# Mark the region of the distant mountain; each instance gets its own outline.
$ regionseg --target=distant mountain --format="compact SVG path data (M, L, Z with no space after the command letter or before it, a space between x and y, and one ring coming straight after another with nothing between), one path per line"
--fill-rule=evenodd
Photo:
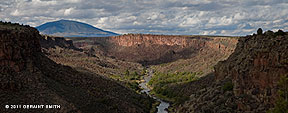
M54 36L73 37L100 37L115 36L119 34L115 33L112 32L100 29L88 24L80 22L68 20L58 20L60 21L49 22L36 27L40 32L42 34L52 35Z

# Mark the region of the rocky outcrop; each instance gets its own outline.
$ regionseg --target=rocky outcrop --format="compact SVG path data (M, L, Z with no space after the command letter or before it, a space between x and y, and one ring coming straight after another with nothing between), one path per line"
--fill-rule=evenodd
M1 28L4 26L0 25L0 81L0 89L5 90L16 90L25 89L31 87L42 87L36 84L40 83L39 82L41 78L39 75L38 70L35 66L35 64L37 60L36 56L40 53L41 53L41 49L38 37L40 36L38 31L35 29L28 27L13 27Z
M0 44L1 42L0 49L0 65L1 67L5 67L7 66L16 72L19 72L29 67L31 67L33 59L32 55L33 56L38 53L41 52L41 49L38 37L40 36L38 31L35 29L26 28L22 28L22 30L15 31L14 29L0 29Z
M68 39L66 39L63 37L56 37L44 35L40 37L40 43L42 48L47 48L45 49L51 48L55 48L57 46L63 48L78 50L81 50L77 48L73 45L73 41Z
M234 53L226 60L218 63L215 67L215 76L218 81L222 80L225 78L231 78L234 85L233 91L235 96L245 96L251 97L250 99L246 98L242 98L237 101L238 109L245 111L252 111L253 109L251 105L264 111L268 109L273 106L277 92L277 87L280 76L288 73L288 33L278 33L282 31L275 33L269 31L262 34L262 31L258 31L258 35L247 36L240 38Z
M137 34L130 34L126 35L102 38L94 38L89 41L83 41L75 42L76 47L83 47L91 45L97 46L97 49L103 51L104 55L108 56L122 60L141 63L145 65L166 63L174 61L178 59L185 59L190 58L195 55L200 51L208 49L212 51L218 51L223 54L230 53L234 48L233 46L237 43L237 39L233 38L221 37L215 37L193 36L183 36L161 35Z

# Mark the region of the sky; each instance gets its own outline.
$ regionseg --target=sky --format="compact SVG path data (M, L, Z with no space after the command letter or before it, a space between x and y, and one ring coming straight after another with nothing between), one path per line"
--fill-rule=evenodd
M233 36L248 35L256 32L257 29L261 27L264 30L271 30L276 31L279 29L288 30L288 0L0 0L0 21L9 21L29 25L35 27L47 22L59 20L61 19L74 20L90 24L98 28L122 34L131 33L169 34L174 35L226 35Z

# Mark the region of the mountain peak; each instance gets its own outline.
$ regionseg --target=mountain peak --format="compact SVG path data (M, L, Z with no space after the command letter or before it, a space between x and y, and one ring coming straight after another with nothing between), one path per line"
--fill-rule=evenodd
M95 27L91 25L81 22L71 20L67 20L61 19L61 20L50 22L48 22L37 27L36 28L43 34L51 35L55 36L72 37L101 37L114 36L118 35L118 34L108 31L103 30Z

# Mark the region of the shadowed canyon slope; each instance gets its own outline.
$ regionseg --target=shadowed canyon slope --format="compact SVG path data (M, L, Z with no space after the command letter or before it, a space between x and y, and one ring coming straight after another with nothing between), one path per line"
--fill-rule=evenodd
M186 59L191 58L197 56L199 52L217 52L217 54L229 55L233 50L238 40L234 38L224 37L217 37L195 36L181 36L159 35L132 34L127 34L129 35L125 35L103 38L71 38L74 42L75 46L82 48L89 48L92 46L93 51L103 55L118 59L127 61L136 62L146 65L166 63L178 60L179 59Z
M250 112L254 113L265 112L270 109L276 104L278 104L278 110L280 105L282 110L287 110L287 105L285 101L280 101L278 98L286 95L287 100L287 89L288 81L287 83L288 67L287 63L288 53L288 34L281 31L274 33L272 31L268 31L263 34L260 32L256 35L241 37L234 52L227 60L219 62L215 67L215 77L213 74L202 78L194 82L171 87L175 92L179 92L178 95L184 95L189 96L189 100L184 103L173 107L172 111L180 113L187 112L224 112L222 113L231 112ZM279 82L281 76L286 76L286 80L280 85ZM282 93L278 92L282 89ZM280 112L286 112L284 111L277 111Z
M153 100L146 96L138 94L132 90L112 80L88 71L79 71L73 68L59 64L57 64L46 56L41 52L40 39L42 38L36 29L26 26L21 26L17 24L4 23L0 23L0 83L0 99L1 105L0 112L12 112L10 113L19 112L23 113L26 112L45 112L49 113L54 112L76 112L80 113L97 112L103 113L112 112L142 112L142 113L150 111ZM14 105L12 104L23 105L37 105L41 104L48 105L54 104L62 106L58 109L5 109L3 105ZM67 47L71 47L68 40ZM67 41L62 41L63 43Z
M127 70L135 73L139 73L143 70L143 66L137 63L129 62L127 62L115 59L98 54L91 54L91 51L94 52L92 48L86 49L82 49L76 48L73 44L72 40L68 40L62 37L43 36L45 37L41 38L40 39L40 43L42 47L42 50L47 56L49 58L57 63L73 67L73 68L81 70L85 69L95 73L103 76L112 78L115 77L124 77L124 75Z
M226 60L218 63L215 67L215 76L217 80L222 80L225 78L231 78L234 85L233 92L235 96L246 95L250 95L251 99L247 100L244 98L240 101L237 102L239 111L240 110L246 111L251 109L251 104L256 101L258 103L257 107L261 108L265 106L266 108L273 106L273 103L275 103L277 95L280 76L287 76L288 72L288 34L284 32L280 30L274 34L272 31L268 31L263 34L262 33L257 35L249 36L240 39L234 53Z

